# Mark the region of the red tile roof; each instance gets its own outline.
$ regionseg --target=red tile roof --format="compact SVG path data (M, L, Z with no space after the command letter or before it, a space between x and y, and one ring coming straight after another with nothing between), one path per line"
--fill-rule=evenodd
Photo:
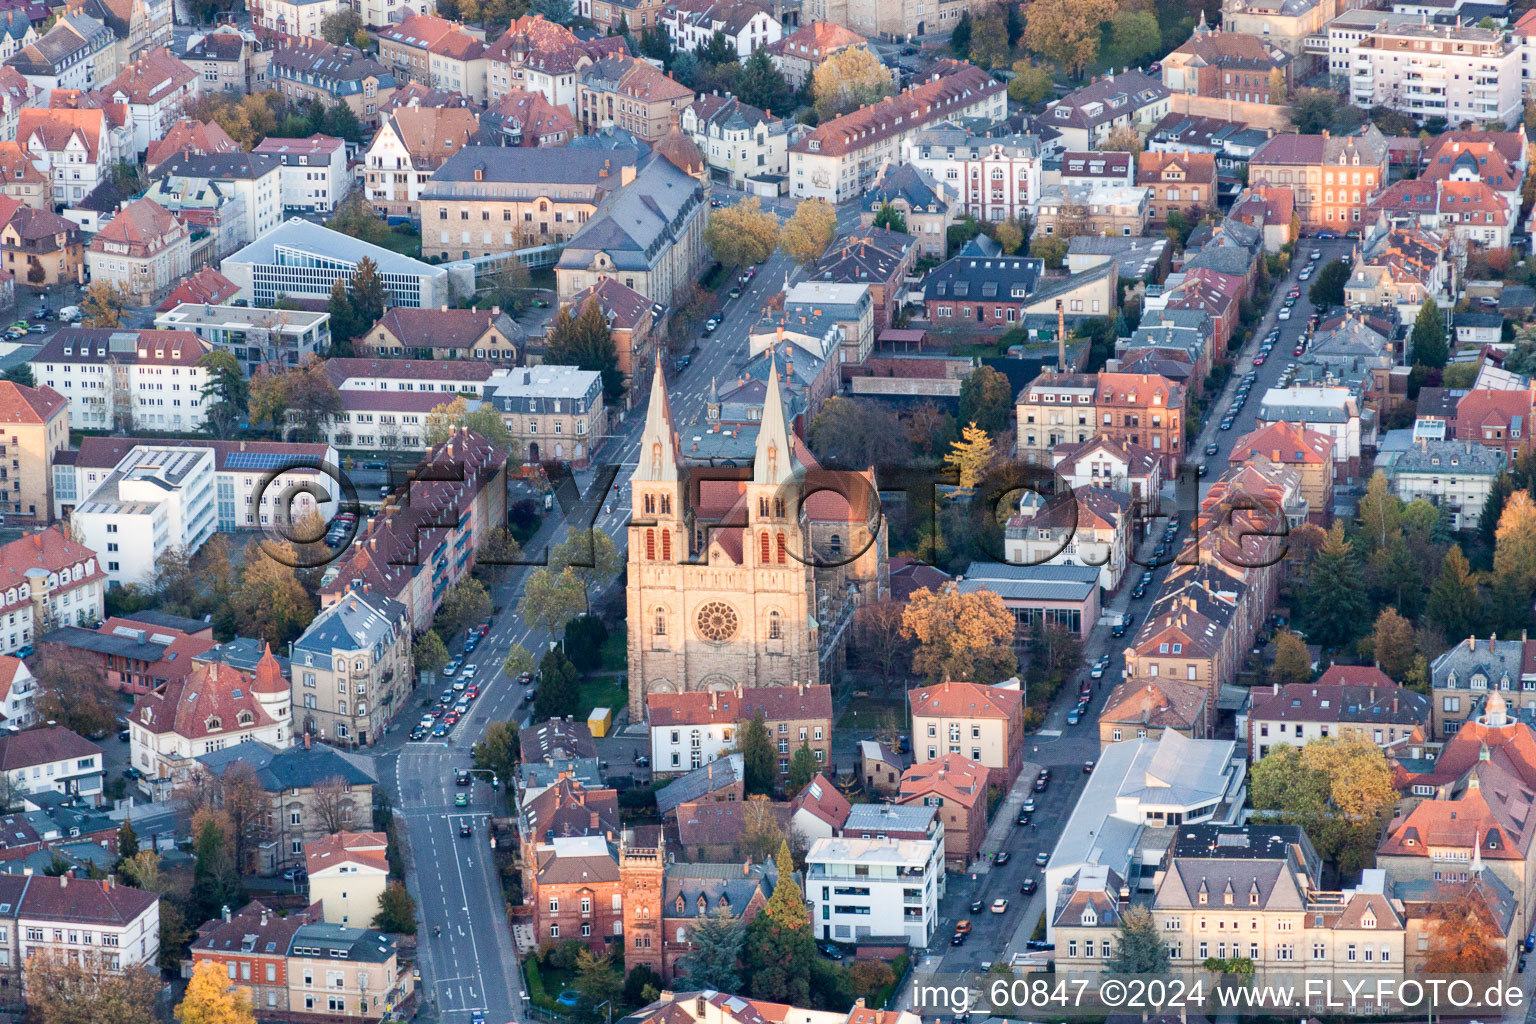
M1117 685L1112 691L1100 716L1100 721L1179 730L1192 729L1200 721L1202 712L1209 700L1209 690L1204 687L1172 678L1160 678L1146 681L1127 680Z
M169 311L182 302L221 305L239 295L239 287L211 266L204 266L183 281L155 311L162 312Z
M389 868L386 856L387 836L382 832L357 832L343 831L309 842L305 847L306 869L311 877L341 864L358 865L387 873Z
M1356 666L1335 664L1329 667L1317 680L1318 686L1340 686L1345 685L1391 687L1398 685L1377 666Z
M936 795L970 809L986 798L990 769L957 753L949 753L932 760L914 764L902 773L897 803L920 801L930 795Z
M960 681L949 682L908 691L913 717L969 718L1010 720L1022 705L1023 695L1020 690Z
M818 773L790 803L795 812L804 810L836 829L840 829L846 821L851 810L851 804L847 799L825 775Z
M66 876L31 875L16 912L18 918L24 920L44 920L69 924L103 926L117 928L128 925L158 903L160 898L157 894L118 884L110 877L102 880L72 879Z
M55 526L29 534L0 547L0 612L31 603L22 588L30 589L26 576L27 570L39 568L50 573L50 587L72 589L105 580L105 575L93 551L66 535L61 527ZM70 570L69 581L53 577ZM73 569L81 566L81 576L75 580ZM14 591L16 597L6 600Z
M770 52L800 57L815 65L839 50L854 46L867 46L867 39L836 22L826 21L814 21L770 46Z
M1239 460L1261 455L1273 462L1288 464L1333 466L1333 439L1318 431L1284 421L1278 421L1257 429L1239 438L1233 446L1233 456Z
M72 138L79 138L86 150L87 161L97 163L102 134L106 124L106 116L101 110L46 109L29 107L20 109L16 139L25 149L35 136L44 150L55 153L63 151Z
M146 160L147 169L152 170L164 161L180 153L203 155L238 153L242 149L215 120L206 122L192 119L178 119L165 134L162 139L151 141Z
M820 125L791 147L791 151L826 156L838 156L870 147L880 140L910 130L914 124L933 122L949 116L957 116L959 111L1003 90L1005 86L974 65L945 59L935 65L935 74L942 76Z
M66 409L69 401L49 386L31 387L8 381L0 381L0 424L43 424Z
M185 226L163 207L149 198L141 198L123 207L119 212L92 240L89 248L96 252L105 252L107 242L127 246L131 257L147 258L186 236L188 232Z
M737 689L647 694L648 721L652 727L730 723L752 718L760 710L768 722L810 719L832 719L831 686L777 686L746 688L738 685Z
M258 700L252 678L232 667L218 662L199 662L187 676L168 682L160 691L137 695L131 717L133 722L156 734L170 733L192 739L240 732L273 724L274 720Z
M17 771L28 767L45 765L52 762L104 755L103 748L63 726L49 726L0 735L0 771Z
M1536 820L1532 791L1502 769L1487 763L1478 766L1459 798L1422 800L1407 815L1394 820L1378 849L1378 856L1415 856L1429 858L1433 852L1448 848L1475 849L1483 860L1524 860L1529 850Z

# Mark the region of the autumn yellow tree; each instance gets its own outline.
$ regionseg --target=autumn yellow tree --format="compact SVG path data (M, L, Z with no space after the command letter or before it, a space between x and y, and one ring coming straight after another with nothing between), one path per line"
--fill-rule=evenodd
M1113 0L1035 0L1029 5L1023 40L1026 48L1078 76L1097 58L1101 23L1113 19L1118 10L1118 3Z
M249 988L230 985L225 970L218 964L211 961L204 961L196 965L182 1001L175 1007L174 1014L178 1024L255 1024L255 1016Z
M951 450L944 458L945 465L959 473L959 487L964 490L972 490L985 474L994 459L994 446L990 436L973 422L962 428L962 439L951 443Z
M1473 878L1463 882L1443 882L1439 884L1429 914L1429 949L1423 965L1423 972L1433 974L1498 974L1505 969L1507 957L1491 906L1497 900L1481 879Z
M775 214L762 210L758 198L749 198L744 201L712 212L704 233L704 241L714 259L727 266L740 266L758 263L767 259L779 245L779 223Z
M1495 577L1507 577L1515 591L1528 596L1536 589L1536 504L1526 490L1516 490L1508 499L1499 517L1495 534L1493 569Z
M867 47L848 47L827 58L813 74L812 92L816 114L823 121L876 102L894 90L894 83L890 72Z
M1102 147L1105 151L1130 153L1134 155L1141 153L1144 148L1144 143L1139 132L1131 124L1122 124L1113 129L1108 135Z
M995 232L995 240L1005 255L1014 255L1023 243L1024 233L1019 225L1011 221L1007 221L997 225Z
M780 232L780 246L789 257L803 266L808 266L821 257L835 237L837 226L836 213L832 206L822 199L801 200L795 212L784 224Z
M912 664L914 672L935 683L951 679L993 684L1016 673L1018 666L1014 650L1015 624L1013 614L993 591L980 590L962 594L953 582L944 584L938 591L926 589L913 593L903 613L903 634L917 642Z
M294 570L301 565L298 552L288 542L267 538L248 542L238 585L231 594L230 603L243 634L256 636L269 642L277 649L286 649L287 642L297 637L314 617L314 606Z
M90 285L83 300L79 303L82 316L82 325L91 328L120 328L126 307L130 304L130 297L122 286L114 282L102 280Z

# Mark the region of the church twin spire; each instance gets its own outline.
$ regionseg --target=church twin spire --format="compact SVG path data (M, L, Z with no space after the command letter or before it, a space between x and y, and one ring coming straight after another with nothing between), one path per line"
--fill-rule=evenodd
M638 456L638 464L632 479L643 482L679 482L679 447L677 434L667 394L661 361L658 357Z

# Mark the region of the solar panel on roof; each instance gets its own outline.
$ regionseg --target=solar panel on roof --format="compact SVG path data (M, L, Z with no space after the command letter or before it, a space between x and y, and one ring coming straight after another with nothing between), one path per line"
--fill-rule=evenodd
M250 469L254 470L281 469L314 466L315 461L312 457L296 456L290 453L274 452L233 452L226 458L226 466L230 469Z

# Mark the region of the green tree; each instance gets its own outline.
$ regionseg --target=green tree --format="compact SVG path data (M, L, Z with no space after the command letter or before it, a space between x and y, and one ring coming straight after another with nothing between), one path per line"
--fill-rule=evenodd
M412 651L414 667L417 672L437 673L449 659L449 654L441 637L435 630L429 629L415 640Z
M578 1019L590 1022L605 1021L605 1009L610 1012L614 1004L621 996L623 983L609 956L597 956L584 946L578 952L576 958L576 972L572 985L581 997L577 1010Z
M575 318L558 316L548 332L545 360L551 364L572 365L584 370L602 373L605 394L610 402L623 393L623 375L619 368L615 344L606 318L596 297L591 296Z
M1336 522L1313 561L1304 600L1311 637L1323 647L1338 649L1351 642L1363 630L1369 610L1369 602L1359 561L1350 542L1346 539L1342 524Z
M376 264L370 257L364 256L358 262L347 292L353 309L355 321L365 332L383 316L388 296L387 291Z
M659 25L643 28L639 40L639 54L661 63L664 66L669 66L674 58L675 53L669 34L665 28Z
M1452 545L1445 555L1439 572L1430 590L1425 609L1425 617L1448 639L1457 639L1472 635L1482 613L1482 602L1471 573L1470 565L1458 545Z
M486 299L496 308L510 313L518 311L525 305L531 282L530 270L520 259L508 258L487 279Z
M29 363L19 363L6 370L0 378L27 387L36 387L35 379Z
M1377 470L1368 481L1366 493L1361 498L1357 510L1361 523L1359 536L1367 552L1386 546L1393 540L1401 535L1403 506L1401 499L1390 493L1390 486L1383 471Z
M378 898L379 909L369 926L385 933L414 935L417 931L416 910L415 901L401 881L391 881Z
M1141 64L1146 57L1163 53L1157 16L1151 10L1134 10L1128 7L1115 14L1110 24L1109 39L1109 48L1112 61L1116 65L1128 67Z
M963 381L960 390L960 419L994 436L1004 433L1009 427L1014 414L1014 399L1013 390L1006 376L991 367L983 366L972 371Z
M491 616L493 608L490 596L481 582L471 576L465 576L445 594L433 626L442 634L456 640L472 625Z
M513 644L509 650L502 664L502 672L510 678L515 679L525 672L531 674L534 670L535 664L530 652L520 644Z
M810 88L817 116L823 121L877 102L894 90L894 83L891 73L867 47L847 47L824 60L813 73Z
M1149 910L1140 906L1132 906L1122 914L1114 954L1105 967L1109 974L1165 974L1169 969L1169 956L1166 943L1158 931Z
M890 203L886 201L878 208L872 221L872 227L906 234L907 224L904 214Z
M540 663L538 681L534 703L534 715L540 720L573 716L577 713L580 703L580 696L578 672L573 664L557 646L545 654Z
M560 567L562 571L570 570L581 584L585 610L591 611L591 588L604 586L614 581L624 567L624 558L618 552L611 538L600 530L572 527L561 541L549 552L548 563L551 568Z
M969 11L962 11L961 18L956 23L951 35L950 46L951 52L955 57L963 60L968 59L973 33L972 21Z
M320 25L321 36L327 42L337 46L345 46L350 45L357 33L365 28L360 15L350 8L343 8L323 18Z
M222 349L215 349L200 356L197 365L205 370L207 379L201 391L206 417L205 429L214 436L224 438L233 437L248 409L249 393L244 372L232 354Z
M1068 253L1069 240L1059 236L1036 235L1030 242L1030 255L1043 260L1049 269L1061 269ZM1170 216L1174 213L1179 211L1170 211Z
M1324 859L1346 872L1368 865L1375 846L1377 829L1395 804L1398 795L1393 783L1393 773L1381 748L1366 739L1330 737L1308 743L1300 749L1283 743L1275 746L1252 768L1250 794L1256 816L1262 821L1280 821L1303 826Z
M721 30L717 30L704 46L695 49L694 54L701 63L707 65L718 65L736 62L739 55L735 47Z
M354 353L353 342L365 333L370 325L360 325L347 291L345 279L338 277L333 283L329 299L328 312L330 317L331 345L329 354L347 357Z
M810 996L810 979L816 959L813 933L802 890L795 878L792 862L787 844L780 848L777 858L779 872L773 895L748 927L744 956L752 997L804 1006Z
M520 740L518 723L510 721L497 721L488 726L480 742L473 745L472 758L475 767L491 771L503 784L509 784L515 776L520 757Z
M763 713L760 708L751 718L738 723L737 751L743 755L744 787L747 794L768 794L773 791L775 779L775 750L765 722Z
M801 747L795 751L790 764L787 790L791 793L799 793L819 771L819 765L807 741L802 741Z
M199 920L209 920L220 915L223 907L237 909L245 903L244 889L237 869L231 856L230 841L226 828L215 815L203 814L195 834L194 847L195 864L193 884L190 896Z
M1015 77L1009 82L1008 93L1010 100L1030 106L1034 106L1043 102L1053 93L1054 77L1051 67L1031 61L1022 60L1016 62L1011 66Z
M120 861L135 857L139 851L139 845L136 833L132 825L131 819L125 818L118 831L117 838L117 852Z
M327 108L324 116L323 133L360 145L365 141L363 127L356 114L346 102L338 100Z
M994 233L994 238L1005 255L1013 255L1017 253L1024 240L1024 229L1019 225L1011 221L1007 221L997 224Z
M794 104L794 92L769 56L765 47L758 47L742 65L740 73L737 78L737 96L741 101L770 113L776 110L782 115L790 114Z
M1372 649L1375 661L1380 670L1396 682L1403 683L1412 669L1415 657L1415 639L1412 623L1397 612L1396 608L1386 607L1378 614L1372 633Z
M1100 28L1106 13L1106 5L1095 0L1036 0L1030 6L1022 41L1028 49L1078 77L1097 58L1100 39Z
M711 914L698 916L689 934L690 949L679 961L677 968L687 988L695 990L711 989L726 992L740 991L741 983L738 967L746 935L739 918L728 908L718 908Z
M1344 305L1344 289L1350 278L1350 264L1342 259L1334 259L1326 264L1319 272L1309 288L1308 297L1312 305L1320 307Z
M1444 367L1449 357L1444 316L1433 299L1426 297L1413 326L1410 339L1414 364L1435 368Z

